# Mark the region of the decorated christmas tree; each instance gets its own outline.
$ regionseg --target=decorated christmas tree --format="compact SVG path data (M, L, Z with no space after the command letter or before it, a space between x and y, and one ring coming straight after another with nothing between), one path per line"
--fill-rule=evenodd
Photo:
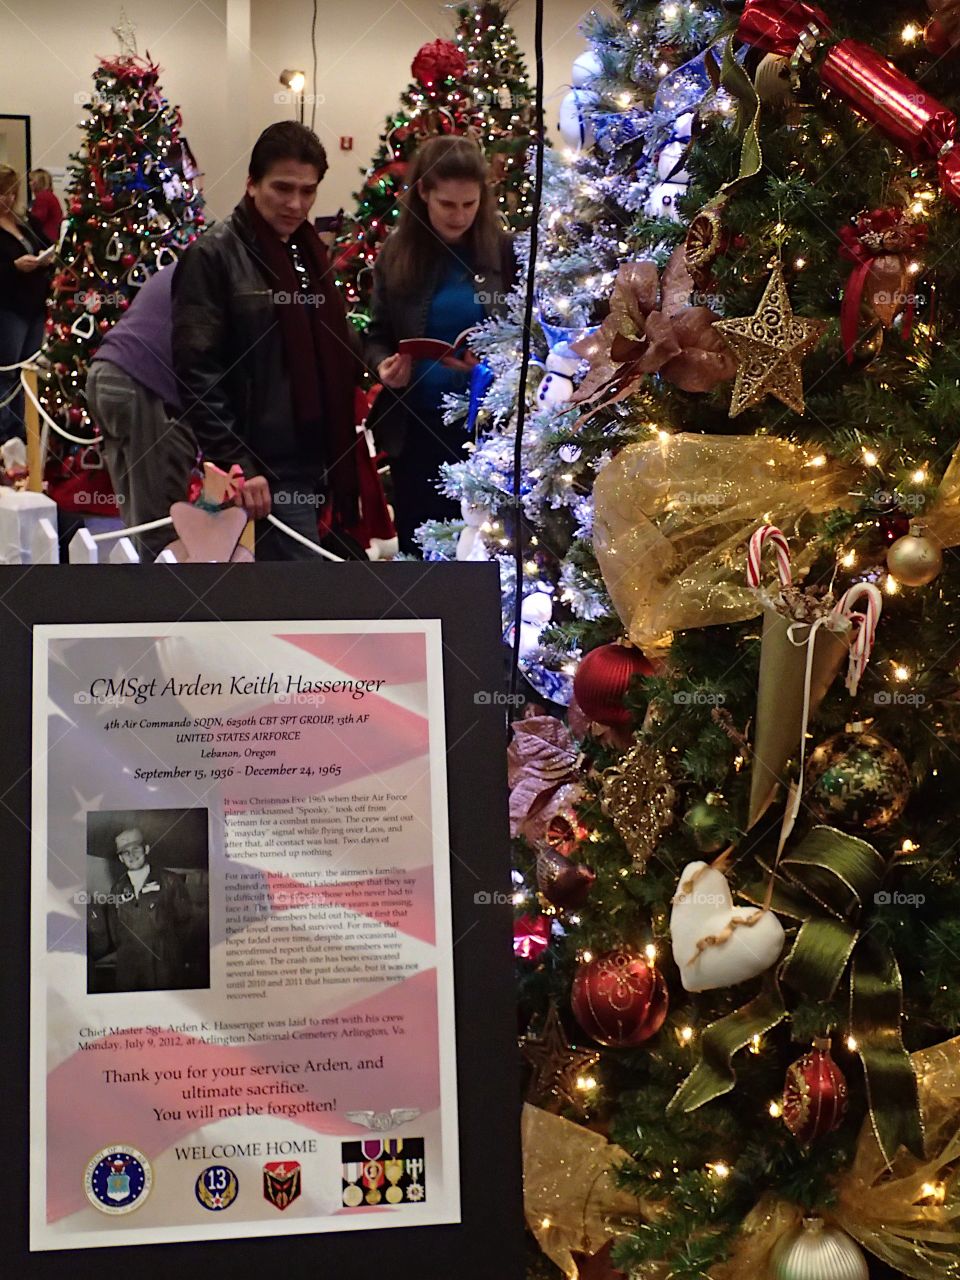
M591 511L566 555L596 588L596 614L561 618L548 639L575 667L570 713L517 719L509 756L517 856L515 933L529 1090L524 1126L528 1223L547 1256L531 1265L536 1276L894 1280L960 1275L956 1142L960 1127L960 890L954 853L953 795L960 781L956 633L960 366L952 335L960 305L960 164L954 152L960 29L954 4L855 0L823 9L794 0L746 0L707 62L709 84L695 110L677 223L636 218L601 329L577 341L573 420L542 475L561 475Z
M571 90L561 107L561 128L570 146L546 156L534 329L538 369L530 379L522 448L521 500L524 567L521 669L539 697L567 704L579 650L577 622L607 625L612 638L620 629L589 548L592 525L592 470L580 464L580 412L573 403L574 377L583 359L573 344L586 340L607 312L617 271L643 235L655 240L671 234L688 178L681 161L690 137L692 111L711 86L704 53L716 37L722 15L711 7L625 3L614 13L593 12L583 26L591 47L574 62ZM498 558L502 572L505 635L509 640L514 613L515 537L513 466L523 311L523 282L515 292L507 319L487 324L473 345L489 370L490 384L477 411L476 398L450 402L450 419L467 412L478 441L462 464L445 468L439 484L464 503L464 523L426 524L420 536L427 557ZM722 89L705 108L729 119L731 97ZM560 640L553 638L556 623L566 623Z
M400 108L385 120L378 150L364 176L354 215L338 240L334 260L337 284L342 288L354 322L361 327L366 323L372 284L372 266L381 245L399 215L399 202L410 160L424 139L437 135L473 133L488 157L505 225L517 227L528 223L530 210L525 158L533 133L530 87L512 28L505 21L506 6L495 2L460 7L455 40L436 40L420 48L411 66L413 79L401 96Z
M365 174L363 186L356 196L357 209L336 243L334 259L335 281L343 291L352 319L360 328L367 322L372 283L372 267L380 247L400 213L399 201L410 160L423 140L436 135L465 133L471 120L471 103L463 81L467 60L451 41L437 40L421 47L411 65L413 80L402 93L400 108L386 119L377 152Z
M490 0L485 3L458 6L456 42L466 59L465 82L472 94L474 108L471 124L478 134L488 159L501 213L509 230L521 230L528 226L532 210L526 166L527 154L535 135L535 122L531 89L525 64L512 27L507 19L513 4Z
M85 137L72 157L66 199L66 222L57 256L58 268L53 278L45 328L41 401L52 419L80 439L96 435L83 398L89 359L107 331L123 315L136 291L157 269L172 263L204 227L203 202L195 182L199 172L181 131L181 112L164 97L159 86L159 69L151 60L138 57L130 26L125 23L119 30L123 49L118 57L102 59L94 75L94 88L80 126Z

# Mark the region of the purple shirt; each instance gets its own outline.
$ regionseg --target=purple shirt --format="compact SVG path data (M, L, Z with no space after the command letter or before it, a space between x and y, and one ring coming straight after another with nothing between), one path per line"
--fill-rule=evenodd
M180 403L178 383L173 370L172 347L172 314L171 291L175 267L168 266L154 273L137 293L129 309L106 335L93 355L92 360L105 360L115 365L156 395L166 404L176 409Z

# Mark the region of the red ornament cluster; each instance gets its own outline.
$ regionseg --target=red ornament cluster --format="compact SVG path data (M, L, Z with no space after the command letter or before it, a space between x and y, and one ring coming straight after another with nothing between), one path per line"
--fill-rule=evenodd
M845 1078L832 1058L828 1041L817 1041L812 1051L800 1059L788 1069L785 1081L783 1099L783 1119L790 1132L804 1145L808 1145L832 1132L840 1125L847 1110L848 1096Z
M439 39L421 46L410 67L413 75L422 86L428 90L441 83L447 78L459 78L465 73L467 65L465 57L453 42Z
M571 1006L576 1020L586 1033L603 1045L622 1048L638 1046L656 1034L666 1018L669 1002L668 990L661 973L641 956L622 946L582 963L576 972L571 991Z

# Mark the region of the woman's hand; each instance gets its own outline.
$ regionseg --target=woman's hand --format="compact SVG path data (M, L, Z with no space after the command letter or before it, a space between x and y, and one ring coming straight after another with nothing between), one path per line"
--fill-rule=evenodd
M463 357L451 356L445 357L439 362L443 366L455 370L463 372L469 372L480 363L479 358L472 351L467 350Z
M408 385L412 372L412 360L410 356L396 353L380 362L377 369L378 376L383 385L393 389L399 389Z
M38 256L31 254L25 254L14 260L14 266L19 270L23 272L31 272L37 269L41 264Z

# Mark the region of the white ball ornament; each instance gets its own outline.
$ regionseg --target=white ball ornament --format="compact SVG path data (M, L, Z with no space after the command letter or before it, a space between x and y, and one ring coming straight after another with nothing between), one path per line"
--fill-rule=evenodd
M711 990L732 986L758 976L772 967L782 954L785 938L783 927L772 911L752 906L734 906L729 884L721 871L703 862L693 862L684 869L673 902L670 926L673 954L685 990L692 992Z
M774 1280L869 1280L869 1270L864 1253L852 1238L841 1230L828 1228L820 1218L804 1219L802 1226L782 1237L774 1249L771 1259L771 1275Z
M581 88L587 85L602 73L602 62L598 55L592 50L587 50L579 55L573 62L571 80L574 87Z
M573 88L562 99L559 110L559 129L564 140L572 149L591 145L595 137L592 122L589 118L589 111L599 103L599 95L592 90Z

